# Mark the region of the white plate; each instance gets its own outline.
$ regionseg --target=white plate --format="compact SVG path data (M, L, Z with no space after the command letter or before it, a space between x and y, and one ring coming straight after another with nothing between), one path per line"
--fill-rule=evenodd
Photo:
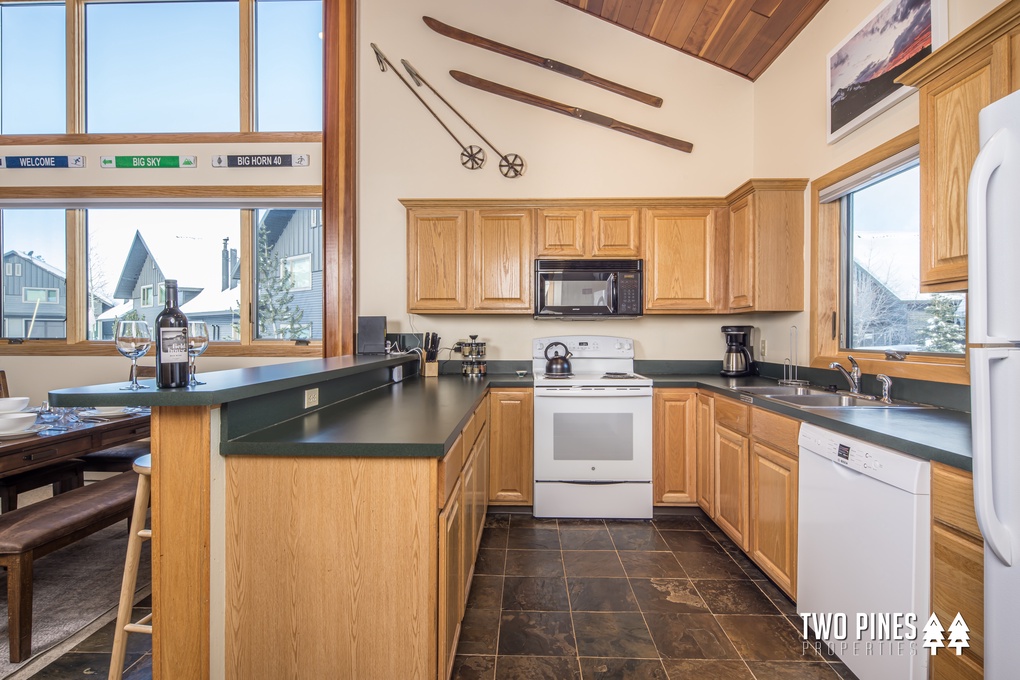
M129 410L124 408L119 409L121 410L109 411L104 410L100 411L93 409L91 409L80 411L78 415L85 418L121 418L131 416L137 414L137 410L133 409Z
M0 434L0 440L11 440L25 438L37 434L50 426L43 424L37 424L39 425L34 425L23 431L12 433L6 433Z

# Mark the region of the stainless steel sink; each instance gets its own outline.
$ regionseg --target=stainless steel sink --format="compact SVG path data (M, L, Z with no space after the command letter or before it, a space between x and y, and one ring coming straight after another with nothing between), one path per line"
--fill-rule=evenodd
M740 392L758 396L793 395L807 395L823 393L825 391L807 387L772 385L768 386L744 387L735 388Z
M845 395L822 392L816 392L811 394L771 395L767 397L772 400L805 409L845 409L868 408L931 408L930 406L903 402L884 403L877 400L872 400Z

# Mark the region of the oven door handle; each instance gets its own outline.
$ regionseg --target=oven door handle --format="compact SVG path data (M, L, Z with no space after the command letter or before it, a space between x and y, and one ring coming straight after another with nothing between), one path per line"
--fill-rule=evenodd
M617 480L562 480L557 483L592 486L597 485L637 484L650 484L650 481L639 481Z

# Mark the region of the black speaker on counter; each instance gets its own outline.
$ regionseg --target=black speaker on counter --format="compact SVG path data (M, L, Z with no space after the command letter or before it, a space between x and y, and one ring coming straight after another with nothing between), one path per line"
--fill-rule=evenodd
M385 354L386 316L358 316L357 323L356 350L358 354Z

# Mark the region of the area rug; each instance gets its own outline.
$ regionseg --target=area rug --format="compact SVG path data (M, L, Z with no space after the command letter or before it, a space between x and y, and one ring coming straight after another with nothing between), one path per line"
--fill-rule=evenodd
M127 522L123 521L37 560L34 565L32 657L21 664L10 664L6 614L0 616L0 678L6 678L32 660L70 639L101 617L109 618L111 610L115 612L119 599L127 542ZM145 540L138 577L137 590L147 591L151 582L149 542ZM6 569L0 577L0 596L5 614L7 602Z

